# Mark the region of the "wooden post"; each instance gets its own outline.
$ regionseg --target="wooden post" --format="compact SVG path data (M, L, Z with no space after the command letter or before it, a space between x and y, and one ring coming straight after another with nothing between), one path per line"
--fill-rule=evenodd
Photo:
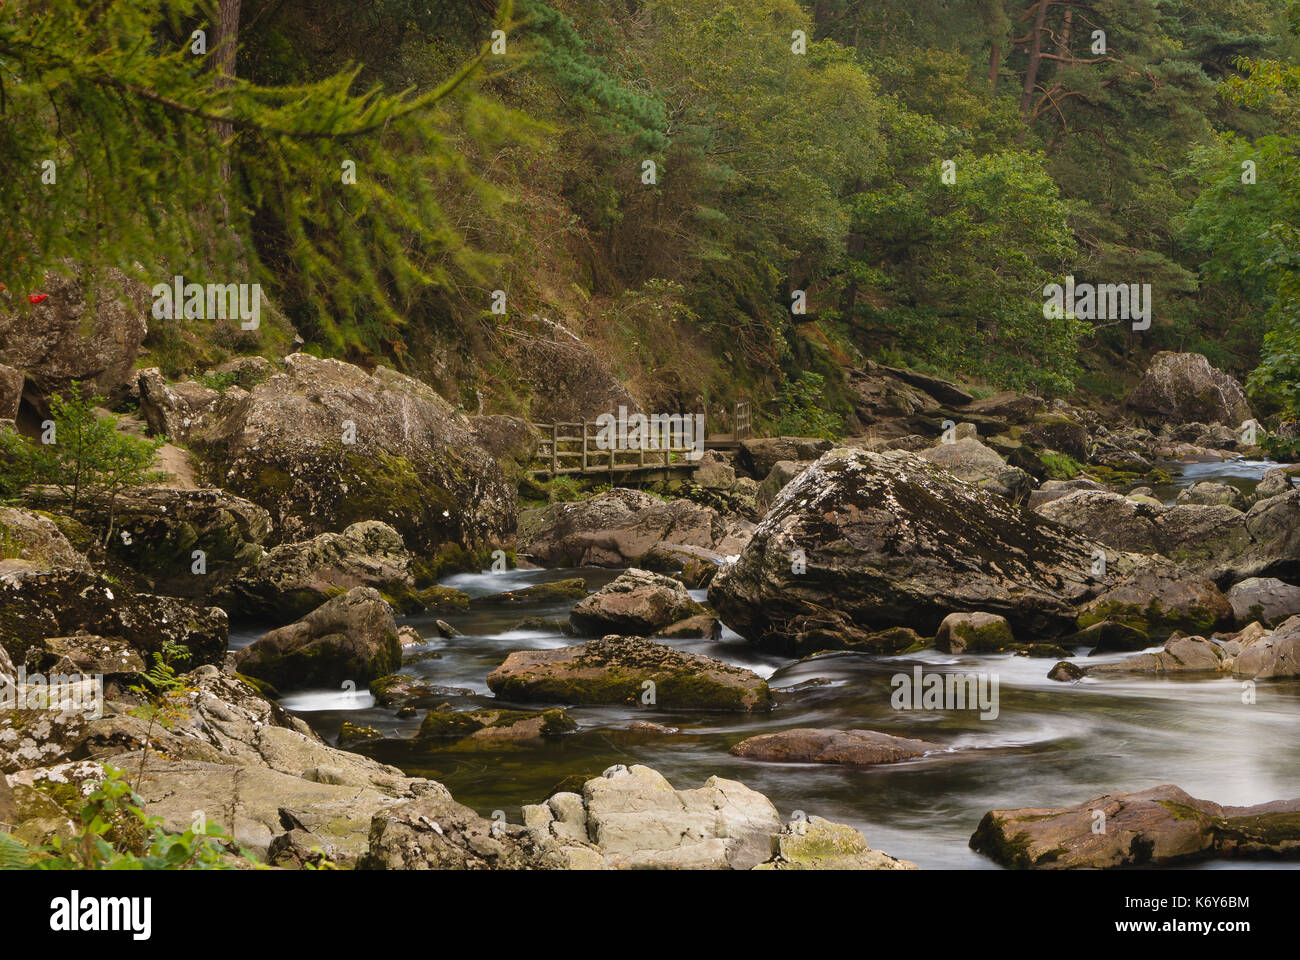
M581 466L583 475L587 472L588 464L588 455L587 451L588 443L588 424L584 419L582 426L582 453Z
M553 478L557 476L558 466L558 443L559 423L557 422L552 424L551 431L551 441L552 445L551 454L551 474Z

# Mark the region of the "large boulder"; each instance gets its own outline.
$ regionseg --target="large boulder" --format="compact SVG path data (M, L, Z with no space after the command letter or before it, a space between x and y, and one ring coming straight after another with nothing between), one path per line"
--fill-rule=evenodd
M53 273L46 275L41 291L48 298L37 304L11 301L11 308L0 308L0 362L22 371L38 398L67 391L75 379L87 389L114 401L125 395L140 347L146 335L150 304L148 288L113 268L93 282Z
M25 659L28 649L48 638L87 635L121 638L151 663L153 653L162 653L169 644L183 644L189 651L188 666L218 663L225 658L229 633L228 617L220 608L199 606L180 598L133 593L98 575L78 569L57 568L48 570L21 570L0 574L0 642L18 662Z
M648 558L680 548L700 551L707 555L736 553L748 539L747 525L726 519L714 509L682 499L666 501L642 491L618 488L586 500L554 504L541 509L521 512L518 529L519 553L544 566L595 566L610 567L645 566Z
M269 509L284 540L302 539L358 521L376 519L390 523L413 549L432 551L448 543L473 548L499 544L514 528L518 496L495 460L478 446L467 419L424 383L380 366L371 375L351 364L294 353L283 360L284 370L246 390L234 385L179 416L168 417L169 431L203 456L209 480ZM176 401L174 388L142 376L140 403L152 424Z
M824 456L784 490L736 562L722 569L710 586L709 599L722 621L746 638L780 650L800 649L801 620L825 620L830 613L859 629L878 630L904 625L928 634L951 612L980 611L1004 616L1016 633L1060 635L1072 629L1076 605L1090 598L1105 582L1091 578L1093 544L960 480L916 455L895 451L882 454L841 449Z
M1183 504L1167 507L1106 492L1078 491L1035 508L1036 513L1116 550L1159 554L1172 560L1185 570L1225 585L1250 577L1273 576L1289 580L1300 576L1300 489L1258 501L1245 513L1226 505Z
M1300 800L1281 801L1249 807L1232 807L1194 798L1174 785L1163 785L1132 794L1106 793L1073 807L994 810L985 815L970 841L970 847L1007 867L1039 869L1105 868L1176 863L1210 856L1275 858L1300 852Z
M693 600L681 582L666 576L634 568L629 570L596 592L581 599L570 611L570 622L576 635L599 637L614 633L648 636L663 628L682 620L705 613L704 607Z
M1275 626L1294 615L1300 614L1300 587L1286 583L1276 578L1256 578L1252 577L1234 585L1226 594L1238 625L1243 626L1258 620L1266 626Z
M1295 616L1286 621L1270 634L1257 637L1238 653L1230 666L1234 675L1258 680L1267 679L1280 679L1300 677L1300 616Z
M1201 354L1161 351L1154 356L1146 372L1126 401L1128 406L1140 412L1174 420L1180 423L1201 422L1237 426L1252 418L1252 414L1243 389L1235 379L1211 366L1208 360Z
M828 763L860 766L890 763L922 756L929 751L942 749L935 744L919 740L898 737L870 730L848 730L809 728L798 728L771 734L764 734L748 738L734 745L730 750L732 755L753 760L786 763Z
M951 653L967 652L978 653L1001 652L1013 644L1014 638L1010 627L1005 618L992 614L977 612L949 614L941 623L935 637L935 646L938 650Z
M1152 653L1141 653L1117 662L1085 667L1081 673L1090 676L1128 675L1135 674L1159 676L1224 672L1232 665L1224 645L1200 637L1179 635L1168 639L1160 651Z
M350 679L361 689L371 680L394 672L401 664L401 650L392 610L377 591L369 587L355 587L330 600L295 622L271 631L235 654L236 668L242 673L267 681L280 690L318 686L336 687Z
M1210 580L1181 571L1168 562L1145 562L1127 577L1086 604L1079 613L1078 622L1081 629L1105 621L1123 624L1156 639L1168 636L1176 631L1192 634L1208 635L1218 628L1231 626L1233 612L1228 600Z
M1179 492L1175 502L1179 504L1210 505L1225 505L1238 510L1245 510L1247 500L1241 490L1232 485L1210 481L1202 481L1190 485Z
M953 442L944 442L919 452L919 456L939 466L959 479L975 484L995 477L1007 469L1007 463L999 454L972 436L957 437Z
M364 521L352 524L341 533L325 533L304 542L281 544L263 555L258 562L242 571L224 592L222 600L232 614L284 622L306 614L338 594L359 586L372 587L399 603L413 602L412 558L396 530L381 521Z
M257 504L217 488L187 489L174 487L148 486L131 488L118 493L111 502L115 534L105 545L113 560L139 575L139 584L153 592L190 598L210 598L243 570L258 561L265 552L263 546L272 533L270 514ZM67 509L68 496L48 486L35 495L36 502L53 510ZM84 508L101 523L107 525L110 501L106 496L83 497Z
M91 567L85 556L75 549L52 519L48 516L23 508L0 506L0 574L22 570L42 571L59 568L85 573L91 573Z
M1022 435L1023 441L1037 448L1053 450L1067 455L1078 461L1087 461L1090 450L1090 439L1087 427L1076 418L1062 413L1051 413L1037 417L1024 428Z
M766 683L752 672L706 656L684 652L652 640L636 637L609 636L583 644L552 649L516 651L487 676L487 686L503 701L530 702L637 704L642 702L662 708L743 711L769 710L773 703Z

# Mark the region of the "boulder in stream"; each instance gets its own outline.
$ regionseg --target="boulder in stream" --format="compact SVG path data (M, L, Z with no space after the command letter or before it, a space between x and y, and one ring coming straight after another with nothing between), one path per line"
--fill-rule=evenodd
M615 633L648 636L660 629L688 618L705 614L705 608L693 600L680 582L664 575L632 568L596 592L581 599L570 611L570 622L576 635L597 637Z
M282 690L322 686L336 687L349 680L361 688L371 680L394 672L401 665L401 649L392 609L377 591L369 587L355 587L326 602L295 622L271 631L235 654L235 666L240 672L266 681Z
M1015 634L1057 636L1072 631L1076 607L1108 584L1092 575L1094 545L1067 530L960 480L916 455L896 450L881 454L841 448L825 455L785 488L736 561L720 571L709 588L709 600L724 623L749 640L786 652L800 649L801 618L823 623L835 620L861 632L904 626L929 634L952 612L987 612L1006 618Z
M984 816L970 841L970 847L1007 867L1038 869L1110 868L1126 866L1170 864L1208 857L1272 857L1300 854L1300 799L1242 807L1225 806L1192 797L1174 785L1163 785L1136 793L1107 793L1072 807L993 810Z
M609 636L579 645L546 650L516 651L486 677L488 686L500 700L515 702L646 704L665 709L756 711L771 709L772 701L767 684L753 672L711 658L684 652L642 637Z

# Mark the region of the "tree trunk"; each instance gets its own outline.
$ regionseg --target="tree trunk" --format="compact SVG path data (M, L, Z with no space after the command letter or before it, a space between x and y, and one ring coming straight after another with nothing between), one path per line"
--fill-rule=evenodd
M1001 47L1000 43L995 41L992 45L990 62L989 79L992 95L996 97L1001 55Z
M1025 75L1020 106L1022 117L1027 123L1033 107L1033 93L1037 83L1037 76L1041 62L1043 37L1047 12L1052 0L1037 0L1037 10L1030 44L1029 59Z

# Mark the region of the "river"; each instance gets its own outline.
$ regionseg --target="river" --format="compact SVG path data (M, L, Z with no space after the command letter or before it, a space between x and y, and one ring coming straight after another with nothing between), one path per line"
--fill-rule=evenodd
M770 797L786 819L799 811L856 826L874 847L927 868L996 868L966 845L982 814L993 808L1072 805L1111 790L1128 792L1170 782L1199 797L1237 806L1300 796L1300 681L1260 682L1254 704L1244 704L1241 682L1230 678L1160 680L1137 677L1058 683L1045 678L1054 661L1005 655L947 655L932 650L893 658L835 652L798 662L760 652L729 630L718 641L674 640L673 645L754 670L777 691L777 709L761 715L674 711L638 706L571 707L580 731L531 744L464 751L408 739L371 744L364 752L414 774L435 778L483 816L502 809L512 822L520 822L520 805L542 801L562 779L573 774L595 775L611 764L648 763L680 788L698 786L712 774L739 780ZM441 656L407 663L403 671L432 683L467 691L438 698L457 710L496 705L484 677L512 650L565 646L578 641L554 631L513 629L523 616L565 620L569 602L527 608L482 606L443 618L464 635L450 640L438 639L431 614L402 619L429 638L421 649ZM935 742L943 750L912 761L858 769L827 765L761 763L731 757L727 748L745 737L799 726L870 729ZM890 678L918 665L926 671L997 674L1000 710L996 719L980 719L978 711L894 710ZM412 738L425 711L407 719L375 707L369 693L325 690L287 695L282 702L332 742L344 720L376 727L389 738ZM476 597L578 575L594 590L618 576L619 570L587 568L460 574L443 582ZM1173 485L1231 477L1250 486L1274 463L1186 464ZM679 729L673 734L627 730L633 720L648 720ZM232 633L232 646L243 646L263 630ZM1076 659L1095 663L1128 655L1088 658L1081 648ZM1221 860L1200 867L1242 866Z

